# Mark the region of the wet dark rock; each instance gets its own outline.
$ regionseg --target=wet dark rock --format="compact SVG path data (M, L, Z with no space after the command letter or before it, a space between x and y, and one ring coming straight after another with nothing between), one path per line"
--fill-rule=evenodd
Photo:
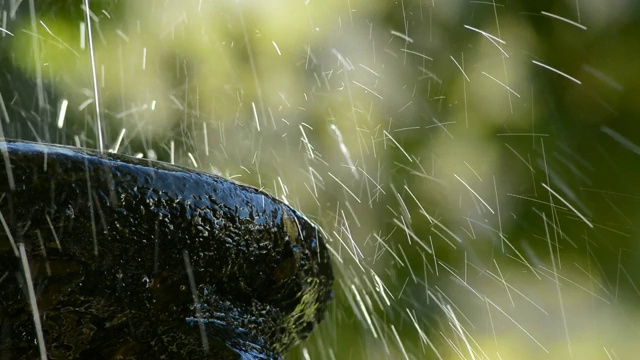
M296 210L263 192L219 177L157 162L67 147L21 142L0 142L0 211L6 223L0 230L0 358L39 357L36 332L23 269L15 244L24 243L28 257L48 355L51 359L96 358L277 359L293 345L306 337L323 316L331 295L332 273L323 235L318 228ZM205 332L208 348L206 352L200 328ZM191 283L195 285L196 301Z

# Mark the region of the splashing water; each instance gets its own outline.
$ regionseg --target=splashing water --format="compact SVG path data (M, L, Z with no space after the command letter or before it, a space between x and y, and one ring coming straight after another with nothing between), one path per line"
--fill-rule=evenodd
M6 1L1 4L0 136L101 149L185 165L258 187L305 213L323 229L334 264L335 297L321 325L286 356L291 359L608 359L633 358L637 352L639 310L638 232L632 225L640 210L638 151L640 136L634 121L640 112L635 98L640 82L634 60L639 53L640 7L631 0L538 2L410 1L245 1L102 1ZM41 289L24 284L24 291L42 300ZM0 272L0 289L17 274ZM22 258L34 273L33 255L26 250ZM48 315L33 310L34 320ZM2 238L0 247L9 246L9 239Z

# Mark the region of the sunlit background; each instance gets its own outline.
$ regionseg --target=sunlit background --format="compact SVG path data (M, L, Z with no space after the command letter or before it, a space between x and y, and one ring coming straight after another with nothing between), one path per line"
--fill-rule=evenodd
M427 0L382 1L346 0L91 1L87 18L83 1L0 0L0 112L2 131L6 137L109 149L189 166L259 187L301 210L325 230L334 260L335 298L323 323L285 358L300 359L633 359L640 353L640 235L636 225L640 215L640 65L640 3L633 0L497 1Z

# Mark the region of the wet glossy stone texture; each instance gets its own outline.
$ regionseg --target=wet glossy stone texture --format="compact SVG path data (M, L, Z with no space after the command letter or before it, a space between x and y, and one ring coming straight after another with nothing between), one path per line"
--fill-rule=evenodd
M13 244L23 242L27 251L48 354L51 359L94 358L276 359L293 345L306 337L322 318L332 294L332 272L323 236L318 228L297 211L259 190L218 177L174 166L112 154L101 155L93 151L24 142L0 142L0 210L6 223L0 230L0 358L36 358L39 353L24 272ZM197 307L187 270L192 269L198 303ZM203 323L209 350L205 352L201 335Z

